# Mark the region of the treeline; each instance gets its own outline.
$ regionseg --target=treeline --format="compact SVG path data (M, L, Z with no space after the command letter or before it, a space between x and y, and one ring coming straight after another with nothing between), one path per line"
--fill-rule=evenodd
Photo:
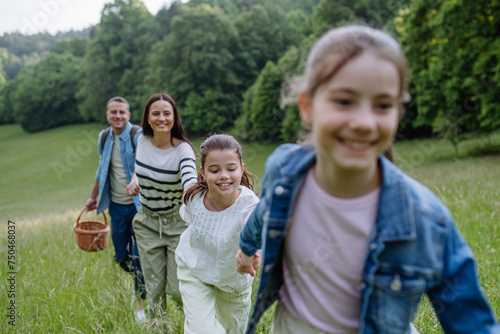
M0 124L17 122L27 131L37 131L69 123L103 120L106 101L114 95L122 95L130 101L133 121L139 121L146 98L162 90L172 95L180 107L185 128L194 133L204 133L217 129L235 128L241 137L250 139L294 141L302 130L296 106L280 107L280 92L289 79L302 72L307 54L314 40L329 28L347 23L364 23L390 31L401 41L409 58L413 75L411 93L413 97L400 128L400 137L411 137L438 133L457 141L463 134L494 131L500 124L499 1L405 0L191 0L184 4L178 0L152 16L140 0L116 0L103 8L100 23L90 29L88 38L77 36L56 42L37 64L26 64L15 77L6 76L0 94ZM5 72L5 62L0 61L0 73Z
M52 45L59 41L76 37L89 37L90 28L78 31L59 32L53 35L48 33L40 33L32 35L24 35L18 32L12 33L6 33L0 37L0 88L8 81L14 78L24 66L37 63L48 53Z

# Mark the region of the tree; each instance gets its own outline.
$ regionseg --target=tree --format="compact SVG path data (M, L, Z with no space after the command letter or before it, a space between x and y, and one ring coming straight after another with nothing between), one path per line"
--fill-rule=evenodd
M317 36L321 35L327 30L331 28L347 24L362 23L378 28L386 28L392 31L393 29L392 20L399 14L399 10L405 7L411 1L407 0L359 0L355 1L343 0L321 0L319 4L314 8L313 17L313 30Z
M262 70L267 61L277 61L290 45L292 45L294 32L284 12L278 7L274 5L265 7L260 5L252 6L250 11L242 13L235 21L235 25L238 30L241 44L244 50L250 54L254 61L258 71Z
M301 10L295 10L287 13L286 18L290 26L295 33L298 37L298 44L307 36L312 33L312 25L310 16L309 16Z
M224 125L232 124L238 113L238 106L241 99L241 81L235 73L236 62L234 53L238 51L238 33L231 21L220 8L215 8L205 4L194 7L184 7L179 15L174 18L171 24L171 33L155 45L148 61L150 70L146 78L149 85L157 91L165 91L172 95L180 109L187 107L187 113L181 115L186 129L190 131L201 131L210 130L210 125L201 125L199 121L208 117L206 113L211 113L213 104L218 101L222 104L216 108L218 116L213 118L213 124ZM204 107L203 102L209 104ZM224 122L219 122L222 117Z
M187 6L192 7L196 7L202 5L208 5L215 8L219 8L229 17L235 17L239 12L239 8L241 5L241 0L190 0L187 4Z
M170 24L174 17L180 14L181 9L183 5L180 0L175 0L170 4L169 8L163 7L159 10L155 17L156 21L159 25L164 34L167 35L170 31Z
M137 0L115 0L115 2L106 4L101 14L101 21L92 33L93 37L89 43L85 59L83 82L82 86L77 95L80 102L80 113L85 120L102 120L104 116L103 109L108 99L116 95L122 95L129 101L133 119L138 119L143 105L147 97L147 89L144 85L142 79L147 75L146 57L152 47L159 39L160 29L158 24L141 1Z
M72 123L82 121L77 109L77 102L74 94L77 89L79 78L79 72L81 65L82 59L74 56L68 52L64 54L50 53L41 61L36 65L31 73L26 73L26 77L22 80L13 94L12 105L16 122L21 124L24 130L31 132L43 130L64 124Z
M500 30L499 19L495 15L500 9L500 3L489 0L483 0L474 2L443 0L437 1L420 0L412 2L410 6L395 23L412 69L418 115L414 122L415 126L425 126L432 127L438 135L445 137L457 148L460 140L464 138L464 134L487 133L497 129L500 125L499 117L500 97L500 70L498 53Z
M225 94L219 90L208 89L203 91L201 96L195 92L191 92L188 96L185 107L183 110L183 117L186 128L193 133L207 133L216 130L221 130L231 125L240 104L240 100L233 95ZM232 111L232 114L227 114Z
M282 76L280 69L272 62L268 61L265 67L259 76L254 89L254 95L251 102L249 119L254 139L261 141L273 141L279 139L281 132L281 124L284 117L284 113L280 108L280 95Z

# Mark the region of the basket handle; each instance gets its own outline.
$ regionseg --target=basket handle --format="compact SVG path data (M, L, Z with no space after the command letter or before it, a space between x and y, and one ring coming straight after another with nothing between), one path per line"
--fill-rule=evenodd
M83 213L86 212L91 211L93 210L87 210L87 208L84 208L79 215L76 222L77 226L78 226L78 224ZM106 226L108 225L106 215L105 216L104 212L105 211L101 212L104 217L104 221Z

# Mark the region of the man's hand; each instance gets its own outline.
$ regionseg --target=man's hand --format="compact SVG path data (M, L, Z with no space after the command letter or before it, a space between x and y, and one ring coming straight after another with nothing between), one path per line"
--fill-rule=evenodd
M90 197L86 202L85 207L87 211L89 211L93 210L97 208L97 199L95 198Z

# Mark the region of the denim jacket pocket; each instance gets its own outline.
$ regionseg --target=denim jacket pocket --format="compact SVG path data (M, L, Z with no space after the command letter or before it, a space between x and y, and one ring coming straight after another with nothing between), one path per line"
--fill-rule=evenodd
M422 296L425 291L426 283L425 279L417 277L404 277L397 273L391 274L376 274L373 279L373 291L370 298L370 308L367 315L377 325L379 333L407 333L409 324L413 319Z

